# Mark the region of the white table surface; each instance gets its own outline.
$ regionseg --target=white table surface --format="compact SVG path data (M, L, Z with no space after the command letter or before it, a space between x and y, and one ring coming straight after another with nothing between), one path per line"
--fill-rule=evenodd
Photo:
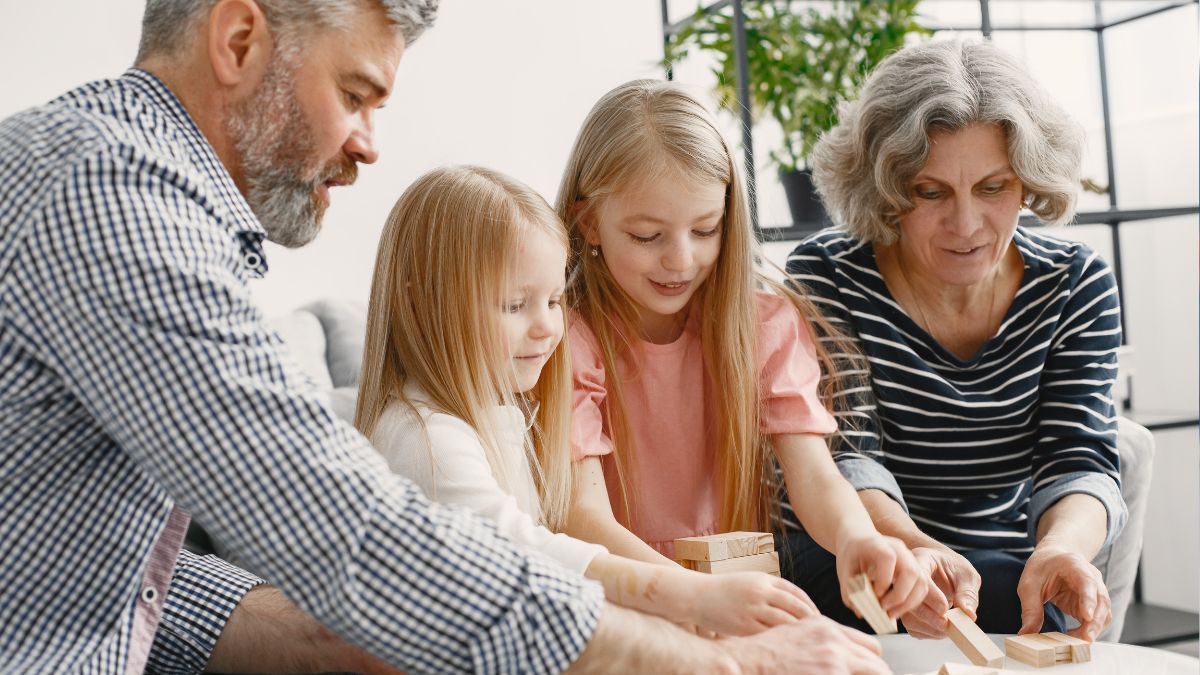
M1092 660L1082 664L1065 664L1039 669L1007 657L1003 669L1014 671L1034 671L1052 675L1096 674L1101 675L1194 675L1200 672L1200 660L1184 655L1157 649L1107 642L1096 642L1091 647ZM936 673L944 662L971 663L950 639L936 640L919 640L906 634L878 636L883 648L883 657L897 675ZM989 634L990 638L1003 650L1005 635Z

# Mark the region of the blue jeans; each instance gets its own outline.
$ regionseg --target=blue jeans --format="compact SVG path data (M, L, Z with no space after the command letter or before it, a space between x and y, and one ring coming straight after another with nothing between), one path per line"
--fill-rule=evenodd
M776 532L782 577L791 581L804 590L824 615L843 624L871 633L869 626L842 603L834 556L816 543L807 533L794 530ZM978 611L978 625L987 633L1016 633L1021 625L1021 610L1016 588L1027 557L996 550L976 550L962 553L982 577ZM1064 631L1065 618L1061 611L1051 603L1045 603L1045 618L1041 632Z

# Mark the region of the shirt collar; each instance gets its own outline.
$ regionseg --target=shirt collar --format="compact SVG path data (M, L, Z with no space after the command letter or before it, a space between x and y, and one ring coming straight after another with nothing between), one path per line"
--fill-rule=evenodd
M138 68L130 68L119 78L153 102L178 128L186 138L200 169L207 175L226 206L232 213L231 222L224 223L245 240L260 243L266 235L265 230L239 190L225 165L221 162L211 144L196 125L193 119L181 102L166 84L151 72Z

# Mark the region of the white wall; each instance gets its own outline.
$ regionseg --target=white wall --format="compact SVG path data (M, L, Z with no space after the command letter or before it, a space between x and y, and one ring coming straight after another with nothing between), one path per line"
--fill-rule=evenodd
M511 173L553 199L560 170L579 123L597 96L626 79L662 75L659 3L647 0L445 0L438 24L403 57L392 103L377 116L381 162L362 171L357 186L336 191L323 234L306 250L269 250L270 276L256 287L257 298L271 315L321 297L366 299L377 237L386 213L407 184L424 171L443 163L480 163ZM1194 5L1107 32L1120 195L1123 206L1197 203L1197 19ZM1124 226L1125 309L1137 365L1133 392L1140 407L1195 410L1198 404L1198 230L1196 217ZM26 0L0 0L0 117L44 101L84 81L118 75L134 58L142 6L139 0L59 0L37 3ZM1195 610L1200 601L1197 578L1200 529L1196 495L1200 445L1193 429L1159 435L1160 452L1147 546L1147 597L1157 602ZM1019 55L1090 132L1086 175L1104 179L1093 37L1082 33L999 34L996 41ZM786 203L768 168L760 162L760 213L765 224L786 222ZM1107 232L1102 226L1060 230L1111 255ZM1053 22L1048 3L1007 3L1043 24ZM676 72L682 80L708 84L705 62L683 64ZM928 2L929 11L960 12L974 3ZM696 2L672 1L673 18L686 17ZM755 135L761 157L774 132L763 128ZM1105 206L1103 197L1084 196L1085 209ZM775 244L770 257L782 260L791 245ZM1062 12L1077 12L1081 3L1052 3Z

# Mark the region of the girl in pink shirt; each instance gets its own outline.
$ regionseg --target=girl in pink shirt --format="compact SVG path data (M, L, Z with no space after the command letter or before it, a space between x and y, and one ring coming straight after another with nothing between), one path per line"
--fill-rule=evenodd
M568 300L573 312L569 331L575 387L571 439L577 466L567 532L627 557L672 565L674 539L730 531L769 531L773 456L781 466L793 510L813 539L836 555L844 602L849 579L862 571L869 574L889 616L896 617L917 607L935 588L902 541L879 534L853 489L838 471L823 438L838 427L817 393L824 351L813 339L807 322L822 320L806 299L755 271L756 248L733 154L706 108L677 85L649 80L626 83L603 96L585 120L569 159L558 197L558 212L570 228L575 263L568 286Z

